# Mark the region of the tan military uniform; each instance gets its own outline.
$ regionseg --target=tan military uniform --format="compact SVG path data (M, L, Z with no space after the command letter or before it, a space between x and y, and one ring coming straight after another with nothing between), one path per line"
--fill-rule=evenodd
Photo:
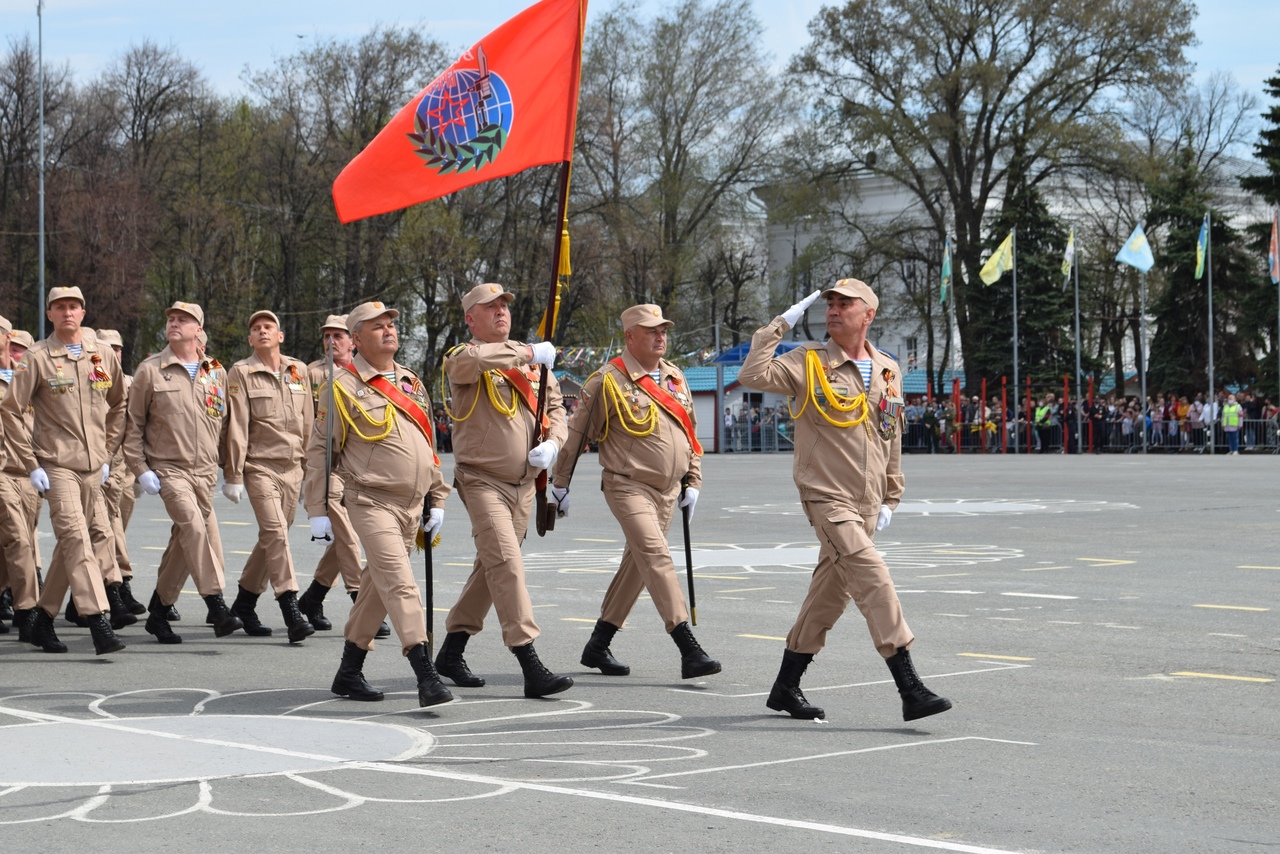
M348 593L359 592L360 576L362 563L360 545L343 503L344 484L335 472L331 472L330 479L328 515L332 524L333 540L326 548L314 572L314 580L327 587L333 587L340 573ZM322 359L307 365L314 401L318 405L321 390L328 382L327 361ZM323 468L312 475L323 477ZM335 366L335 373L346 369Z
M837 421L855 420L863 411L841 412L819 398L819 406L810 401L795 422L796 441L793 474L807 518L818 533L820 552L807 597L786 641L789 651L814 654L823 648L827 635L852 599L862 613L877 649L887 660L900 647L910 647L913 637L907 625L888 570L872 543L880 506L897 507L905 486L900 466L901 420L885 415L881 407L890 386L900 393L902 377L897 362L869 345L862 358L872 357L872 382L867 394L867 421L844 429L827 422L822 411ZM856 365L837 343L807 343L775 359L771 354L789 326L778 317L753 335L750 354L738 375L739 382L751 388L795 396L797 410L807 398L806 352L817 349L833 392L853 398L867 389Z
M294 519L304 473L305 443L312 430L313 408L306 368L300 360L282 355L279 379L255 354L234 364L227 378L228 419L226 428L224 473L227 484L243 484L259 526L259 537L242 571L240 587L259 595L265 590L269 579L277 597L284 592L299 590L287 536Z
M62 595L69 583L78 612L85 615L104 613L109 607L89 533L89 522L101 491L103 464L107 464L124 426L125 393L120 366L114 352L86 331L82 336L82 355L75 359L57 336L36 343L16 369L13 383L0 408L5 433L11 435L17 466L29 473L42 466L51 484L45 496L49 502L50 520L57 540L45 588L37 603L52 617L62 606ZM29 403L35 407L30 429L27 425L26 410Z
M346 485L344 503L368 558L361 576L361 593L351 611L345 630L345 639L365 650L372 649L377 630L383 618L388 616L404 651L426 642L425 614L409 558L423 513L424 496L430 495L430 508L443 508L449 489L436 465L430 440L408 416L395 410L389 400L366 383L379 373L357 354L351 364L357 373L344 369L334 381L342 393L335 409L333 388L323 390L307 452L308 471L325 471L325 421L336 416L333 444L334 468ZM396 362L394 385L413 400L430 419L431 403L417 375ZM305 504L310 517L326 515L323 478L309 478L305 485Z
M528 367L529 346L517 342L483 343L474 341L452 351L444 362L453 400L455 473L454 485L470 516L476 553L473 570L446 620L447 632L479 633L491 604L497 612L507 648L527 645L540 635L526 586L520 546L525 538L534 501L535 480L539 471L527 463L536 428L535 414L499 370L519 369L537 394L540 372ZM546 408L549 420L547 439L562 447L567 434L562 395L555 377L549 371Z
M103 489L108 515L113 533L115 560L123 580L131 579L133 575L133 568L127 549L126 532L136 500L133 491L136 478L124 459L123 437L120 445L112 459L110 475ZM132 383L132 375L123 375L126 395Z
M11 588L14 609L29 610L35 607L38 595L37 560L34 546L39 507L39 494L29 481L28 472L23 471L18 448L14 446L15 433L8 431L3 433L0 452L3 456L3 468L0 472L0 589ZM33 407L29 404L24 408L23 417L29 434L33 426ZM0 378L0 407L9 393L10 383Z
M580 405L569 427L569 439L554 469L553 483L563 487L585 442L600 437L599 456L603 471L602 486L606 501L623 530L627 542L619 569L603 599L600 620L621 628L643 589L647 589L669 632L689 618L666 538L681 490L681 479L687 475L690 487L701 488L700 462L678 421L657 405L634 381L647 374L628 351L622 354L626 372L611 364L588 380L583 392L586 399L602 394L602 377L610 376L624 395L620 404L603 394L593 405ZM692 397L681 371L663 358L659 365L659 386L683 405L696 429ZM650 435L632 435L650 416L651 406L659 409L655 427Z
M128 426L124 449L129 467L139 476L152 469L161 481L160 496L173 523L168 550L182 552L180 559L163 563L156 583L162 605L173 605L182 590L188 569L202 596L221 594L225 585L220 545L211 501L217 480L218 451L226 415L226 370L215 360L201 360L195 381L169 346L143 361L137 369L128 400Z

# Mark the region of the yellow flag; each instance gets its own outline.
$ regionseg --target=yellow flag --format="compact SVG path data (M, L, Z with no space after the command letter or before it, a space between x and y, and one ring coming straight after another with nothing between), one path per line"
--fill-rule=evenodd
M980 270L980 277L986 285L994 284L1005 272L1013 269L1014 263L1013 248L1012 244L1013 236L1011 232L1000 245Z

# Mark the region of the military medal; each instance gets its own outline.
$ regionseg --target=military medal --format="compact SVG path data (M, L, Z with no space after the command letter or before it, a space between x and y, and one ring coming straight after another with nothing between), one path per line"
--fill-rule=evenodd
M53 392L59 394L66 394L74 387L75 383L74 379L67 379L64 375L64 370L61 363L55 363L56 377L49 380L50 385Z
M91 356L91 360L93 367L90 373L91 388L101 391L111 388L112 384L110 377L101 366L102 362L101 356L95 353Z

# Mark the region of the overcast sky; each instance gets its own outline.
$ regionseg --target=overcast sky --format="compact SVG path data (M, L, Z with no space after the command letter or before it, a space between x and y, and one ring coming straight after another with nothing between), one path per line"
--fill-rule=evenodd
M358 37L377 23L419 26L447 44L468 46L534 0L479 0L456 4L428 4L386 0L229 0L199 3L168 0L48 0L44 7L44 51L48 63L68 62L80 80L92 77L131 44L150 39L162 45L171 45L201 68L217 89L227 94L240 90L240 74L246 66L262 70L276 57L290 54L309 40ZM1190 52L1200 76L1219 69L1231 72L1242 86L1262 97L1262 82L1280 68L1280 0L1202 0L1196 28L1201 44ZM806 26L823 4L817 0L751 0L756 13L764 26L764 45L780 66L807 42ZM0 0L0 27L8 39L37 34L36 0ZM588 20L615 5L618 0L591 0ZM646 0L638 5L650 13L670 4Z

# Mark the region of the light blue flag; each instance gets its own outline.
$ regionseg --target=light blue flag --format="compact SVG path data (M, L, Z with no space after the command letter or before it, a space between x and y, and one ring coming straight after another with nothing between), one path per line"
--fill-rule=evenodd
M1208 212L1206 213L1199 234L1196 247L1195 280L1200 280L1204 274L1206 256L1208 251L1210 221Z
M1141 223L1139 223L1116 257L1116 261L1129 265L1144 273L1148 272L1154 265L1154 258L1147 240Z
M940 303L946 304L948 293L952 280L952 263L949 237L947 237L944 246L944 253L942 263L940 283L941 296L940 297Z

